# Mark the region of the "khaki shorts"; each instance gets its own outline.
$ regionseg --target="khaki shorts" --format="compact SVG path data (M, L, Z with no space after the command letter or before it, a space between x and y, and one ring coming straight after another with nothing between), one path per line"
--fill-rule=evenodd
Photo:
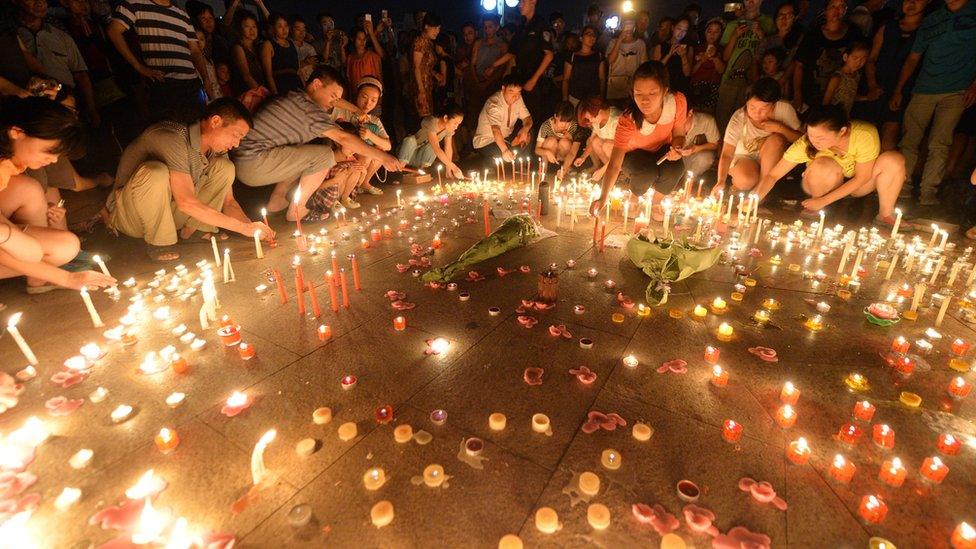
M301 145L278 147L264 151L259 154L232 158L236 168L237 179L246 185L254 187L275 184L282 181L294 181L304 176L327 170L336 164L331 146L319 144L305 144Z

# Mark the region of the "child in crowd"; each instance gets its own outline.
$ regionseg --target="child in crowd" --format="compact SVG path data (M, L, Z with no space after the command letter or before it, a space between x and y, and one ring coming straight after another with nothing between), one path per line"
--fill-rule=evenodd
M592 162L595 170L593 177L598 180L602 177L613 148L613 143L618 121L621 115L621 110L608 104L601 98L596 95L587 99L580 107L578 118L580 127L591 129L590 136L587 141L583 154L573 162L576 167L581 167L588 157Z
M362 77L357 86L357 93L355 99L355 105L361 114L357 115L344 112L339 117L357 126L359 135L366 143L383 151L390 151L392 147L392 142L380 118L372 114L381 101L383 90L382 84L377 78L370 76ZM372 159L360 158L366 168L363 180L358 184L363 190L374 195L383 195L383 190L370 184L372 179L379 169L380 163ZM343 205L349 208L354 209L360 207L357 203L348 198Z
M715 162L721 136L714 117L710 114L689 109L686 125L686 138L684 147L677 149L683 158L686 171L692 172L695 177L699 177L712 168Z
M226 63L219 63L215 66L216 70L217 83L220 89L220 92L223 97L234 97L233 90L231 84L232 76L230 66Z
M854 42L843 55L844 65L832 75L828 82L824 96L823 105L837 105L841 107L846 115L849 115L855 101L875 100L881 93L870 93L870 95L858 95L858 89L862 74L862 70L868 59L870 52L870 46L863 42Z
M582 139L582 132L576 121L576 109L570 102L564 101L557 106L555 114L541 125L537 137L535 154L550 164L556 165L561 164L556 176L563 179L568 173L579 150Z

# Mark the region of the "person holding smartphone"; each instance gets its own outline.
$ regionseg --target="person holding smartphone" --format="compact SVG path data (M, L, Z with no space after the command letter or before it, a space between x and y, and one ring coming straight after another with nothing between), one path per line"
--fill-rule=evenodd
M716 107L716 117L719 127L725 127L734 111L744 103L746 93L751 81L751 71L759 46L765 37L775 32L775 26L772 18L760 12L762 0L745 0L742 5L741 15L735 20L727 24L719 44L722 49L722 57L726 65L719 89Z

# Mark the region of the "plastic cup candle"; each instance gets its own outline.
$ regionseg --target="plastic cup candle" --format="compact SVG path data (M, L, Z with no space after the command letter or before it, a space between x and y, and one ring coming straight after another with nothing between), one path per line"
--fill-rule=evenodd
M723 430L722 434L723 438L726 442L734 443L739 441L742 435L743 429L742 425L732 420L725 420L723 424Z
M938 456L926 457L919 471L919 473L924 479L935 484L940 484L944 479L948 472L948 468Z
M718 362L720 354L720 349L710 346L706 346L704 354L704 360L710 364L714 364Z
M374 467L367 470L363 477L363 482L366 489L372 491L377 490L384 485L387 480L383 469Z
M790 462L797 465L804 465L809 459L811 451L805 438L801 437L796 440L791 442L788 446L786 451L786 455Z
M836 454L829 470L829 475L836 481L843 484L846 484L850 482L856 470L856 466L840 454Z
M796 421L797 415L794 409L791 405L787 404L780 408L777 412L775 418L779 426L784 429L788 429L794 426Z
M856 445L862 435L862 431L858 426L851 423L846 423L841 428L838 433L837 437L841 442L852 446Z
M724 321L719 327L717 331L717 335L719 339L724 340L728 340L732 338L734 331L733 327Z
M895 432L886 424L877 424L873 426L873 431L872 436L874 444L883 449L888 450L892 449L895 444Z
M961 441L956 437L951 434L945 433L938 437L937 444L937 448L940 453L947 456L952 456L958 454L961 448Z
M910 344L904 336L898 336L892 341L891 350L898 353L907 353L910 347Z
M178 445L180 440L177 434L174 430L164 427L159 432L154 439L157 449L164 454L168 454L175 450Z
M621 466L622 458L619 452L613 449L605 449L601 455L601 465L608 470L617 470Z
M393 319L393 326L396 331L401 331L405 330L406 326L406 318L402 316L398 316Z
M972 390L972 385L960 376L956 376L949 384L947 390L950 396L956 399L961 399L966 397Z
M969 343L959 338L956 338L951 345L951 351L958 356L962 356L966 354L970 347Z
M725 300L720 297L716 297L712 303L712 310L717 314L723 313L727 308L727 304Z
M907 472L900 458L896 457L891 460L884 461L879 473L879 480L892 487L900 487L904 482Z
M870 422L876 412L876 407L869 402L865 400L857 403L854 407L853 412L853 416L857 419Z
M976 528L975 528L966 522L961 522L953 532L950 540L951 546L955 549L976 549Z
M423 472L423 481L426 486L433 488L440 487L446 480L443 467L437 464L431 464L426 467Z
M729 376L728 372L719 365L714 365L712 371L711 384L717 387L724 387L728 384Z
M859 514L864 521L873 524L877 524L883 521L888 511L888 507L879 496L871 495L867 495L862 498L859 507Z
M347 375L342 377L340 381L341 388L344 390L351 390L356 385L357 381L356 376L352 375Z
M782 388L780 395L780 401L785 404L795 406L800 395L800 390L796 388L792 382L787 381Z

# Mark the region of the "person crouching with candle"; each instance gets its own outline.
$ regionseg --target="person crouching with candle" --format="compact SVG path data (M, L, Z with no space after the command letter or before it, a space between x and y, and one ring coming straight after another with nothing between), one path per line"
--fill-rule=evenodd
M505 163L511 163L515 157L511 148L528 144L533 120L522 97L522 93L524 82L514 74L502 78L501 89L486 100L479 115L477 126L472 142L473 148L479 156L479 164L484 168L492 168L498 157ZM515 133L516 122L522 122L519 131Z
M556 108L555 114L544 122L540 127L536 141L535 154L550 164L560 166L557 177L564 178L568 174L577 155L583 138L582 132L576 121L576 109L570 102L566 101L559 104Z
M590 213L595 215L601 210L621 174L629 177L632 196L642 196L651 186L656 192L653 198L655 204L652 215L655 220L663 220L663 211L657 203L666 195L671 192L685 174L684 164L679 149L684 147L688 113L686 97L680 92L672 92L669 88L669 78L667 68L658 61L647 61L638 68L633 77L631 104L624 111L619 120L614 138L614 147L602 181L600 197L591 204Z
M595 170L592 175L594 180L601 180L613 149L614 136L622 111L615 107L609 105L602 97L593 96L580 103L578 116L580 126L592 129L582 155L574 161L574 166L581 167L589 157Z
M57 161L60 155L80 150L84 131L76 115L64 106L46 97L9 97L0 102L0 279L26 275L28 293L38 293L58 286L78 290L84 287L107 287L116 283L115 279L95 271L70 272L59 267L71 261L79 253L80 241L72 232L49 227L50 207L38 181L21 174L28 168L38 170Z
M365 143L382 151L387 152L392 149L392 142L380 118L371 114L379 103L383 93L383 86L379 79L372 76L367 76L360 79L357 85L355 104L359 109L361 114L351 117L352 121L356 123L358 135ZM374 195L383 195L383 190L371 184L373 178L379 170L381 163L378 159L357 155L357 159L365 165L365 172L358 186L364 191ZM347 208L354 209L353 204L342 203ZM360 30L357 34L357 42L362 32Z
M453 137L463 121L463 109L455 104L446 104L437 108L434 114L423 119L420 128L415 134L409 135L402 140L398 153L398 158L406 164L419 169L427 169L438 159L444 167L447 177L460 179L464 177L462 170L453 162Z
M834 105L812 107L806 115L807 132L790 146L772 171L764 177L757 188L761 200L771 191L775 184L798 164L807 164L802 179L803 191L811 197L803 201L804 215L814 217L829 204L848 196L861 197L877 191L880 208L873 224L890 229L894 224L894 206L906 178L904 157L897 151L880 152L880 138L877 130L871 123L849 119L841 107Z
M250 220L235 199L232 190L236 168L225 154L238 145L254 124L249 112L237 99L223 98L211 102L206 108L201 119L189 125L173 122L162 122L148 128L125 149L119 163L115 186L104 208L109 228L131 237L144 239L149 257L157 261L174 261L181 255L174 247L179 240L202 239L206 241L221 228L252 238L260 230L262 239L272 240L275 232L263 222Z

